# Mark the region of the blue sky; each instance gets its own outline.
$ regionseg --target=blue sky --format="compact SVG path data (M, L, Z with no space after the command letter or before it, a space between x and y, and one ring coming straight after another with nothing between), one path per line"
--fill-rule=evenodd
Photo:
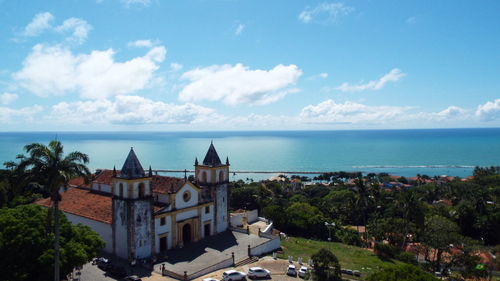
M150 0L49 1L26 0L0 0L0 131L66 130L203 130L358 129L485 127L500 127L500 1L219 1L196 0L174 1Z

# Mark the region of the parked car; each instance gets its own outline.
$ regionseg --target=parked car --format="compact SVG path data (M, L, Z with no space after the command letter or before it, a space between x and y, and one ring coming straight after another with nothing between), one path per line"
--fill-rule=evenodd
M361 272L357 270L353 270L353 275L357 277L360 277L361 276Z
M143 281L136 275L130 275L132 276L128 276L124 278L124 281Z
M103 270L108 270L112 268L112 264L110 259L107 259L103 257L100 257L95 260L95 265L96 263L98 267Z
M223 272L222 276L222 280L226 281L245 280L246 276L246 274L245 273L234 270L231 270Z
M259 267L252 267L250 268L249 268L247 276L251 279L256 278L270 278L271 273L269 270Z
M298 272L298 276L304 278L308 270L309 269L305 266L301 266L301 267Z
M293 264L289 265L288 266L286 274L292 276L297 276L297 273L295 265L291 265Z

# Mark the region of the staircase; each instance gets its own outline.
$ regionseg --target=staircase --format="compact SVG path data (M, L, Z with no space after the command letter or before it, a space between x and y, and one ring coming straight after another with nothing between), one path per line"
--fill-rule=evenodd
M252 263L258 261L259 259L260 258L254 256L252 257L248 257L245 259L241 260L236 263L235 262L235 267L237 267Z

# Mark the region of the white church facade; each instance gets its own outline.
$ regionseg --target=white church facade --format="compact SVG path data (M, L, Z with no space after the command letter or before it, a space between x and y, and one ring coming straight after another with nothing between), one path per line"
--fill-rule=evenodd
M90 184L85 184L82 178L71 180L66 191L62 193L60 208L72 223L81 223L90 227L97 232L106 243L104 251L130 261L158 256L163 252L173 248L182 247L187 243L195 242L208 236L226 231L229 226L228 199L229 161L222 163L212 143L202 163L195 160L195 176L193 181L178 178L154 175L151 168L146 172L132 148L129 153L121 170L111 170L97 171ZM35 202L40 205L49 207L51 203L49 198Z

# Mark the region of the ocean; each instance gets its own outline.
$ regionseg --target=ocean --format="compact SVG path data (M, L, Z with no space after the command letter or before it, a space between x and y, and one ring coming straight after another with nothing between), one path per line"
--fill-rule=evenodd
M66 152L77 150L90 155L90 169L120 169L131 147L133 147L144 168L177 170L192 169L196 157L202 161L212 140L222 161L229 157L231 170L270 171L315 171L319 172L338 171L384 172L409 177L417 174L458 176L465 177L472 174L474 166L500 166L500 127L486 129L438 129L327 131L248 131L226 132L6 132L0 133L0 163L16 159L16 155L22 153L24 145L35 142L47 143L54 138L63 143ZM237 173L231 176L233 180L250 178L257 180L268 178L274 174L251 174ZM183 176L180 172L168 175Z

